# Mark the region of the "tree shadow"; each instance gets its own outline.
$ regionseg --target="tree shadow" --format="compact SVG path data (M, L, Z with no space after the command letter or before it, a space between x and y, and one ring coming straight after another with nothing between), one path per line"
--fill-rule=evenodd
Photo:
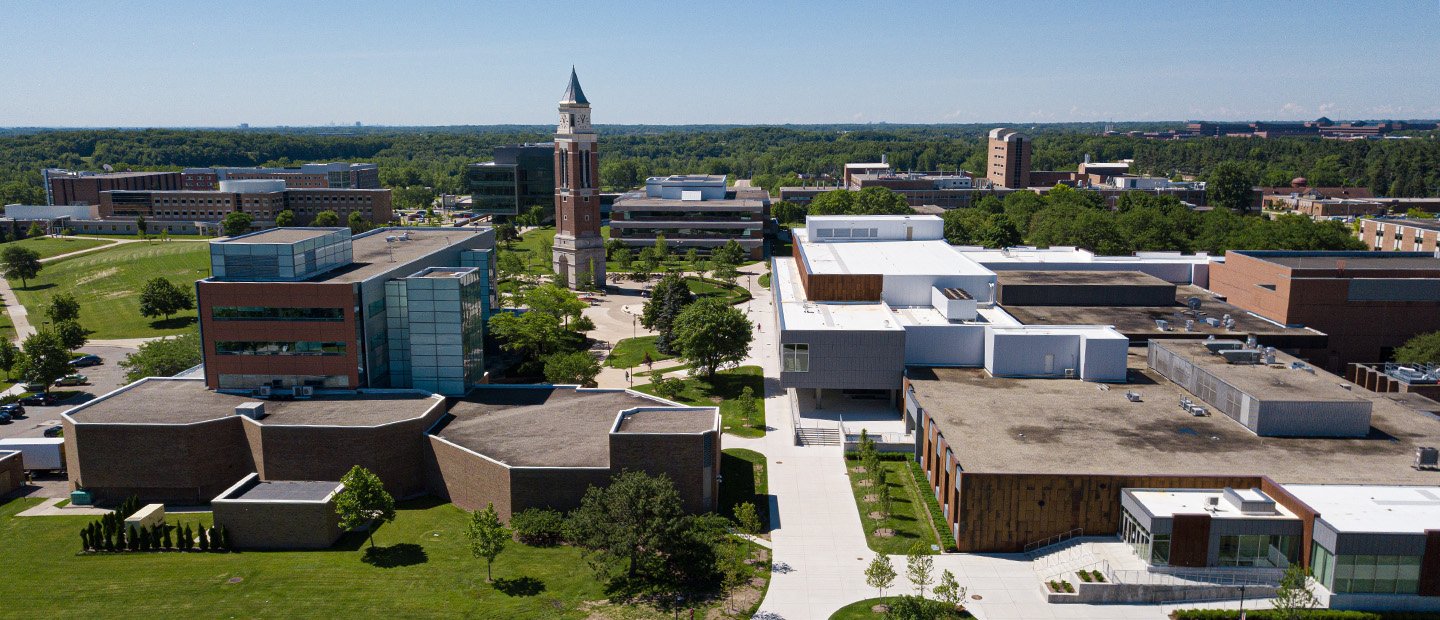
M18 287L18 290L33 291L39 291L53 288L58 285L55 283L36 283L38 284Z
M384 547L375 547L367 548L362 559L366 563L379 568L390 568L420 564L428 562L428 555L421 545L410 543L400 543Z
M498 578L494 580L493 585L495 590L512 597L524 597L535 596L545 591L546 587L544 583L538 579L528 576L523 576L514 579Z
M150 326L155 329L179 329L188 327L196 323L198 319L194 316L178 316L165 319L151 321Z

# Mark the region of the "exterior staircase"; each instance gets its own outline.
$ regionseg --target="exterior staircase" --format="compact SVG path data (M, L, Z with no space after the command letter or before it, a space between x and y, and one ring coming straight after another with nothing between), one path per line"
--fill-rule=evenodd
M841 446L842 438L840 431L834 428L801 427L796 429L796 445L805 446L817 445L830 446Z

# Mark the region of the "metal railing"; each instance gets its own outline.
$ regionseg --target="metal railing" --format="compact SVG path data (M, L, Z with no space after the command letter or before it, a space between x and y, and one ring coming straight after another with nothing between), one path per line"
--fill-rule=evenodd
M1036 552L1048 547L1079 536L1083 536L1083 528L1076 528L1066 532L1028 543L1023 548L1023 553L1029 556L1033 559L1037 554Z
M1202 569L1119 570L1104 571L1108 579L1115 583L1164 586L1277 586L1284 572L1279 569L1253 568L1208 568Z

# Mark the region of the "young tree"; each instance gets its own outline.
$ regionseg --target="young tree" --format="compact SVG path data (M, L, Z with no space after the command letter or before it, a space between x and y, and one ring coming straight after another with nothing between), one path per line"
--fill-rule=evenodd
M3 276L8 279L22 279L22 287L28 287L28 279L37 277L43 268L38 252L32 249L17 245L10 245L0 252L0 266L3 266Z
M26 238L34 238L46 235L45 231L37 222L31 224L26 233Z
M634 253L627 247L621 247L615 251L612 258L617 265L618 268L627 270L630 269L634 261Z
M136 221L137 235L143 239L148 238L148 223L143 216L139 216Z
M136 352L128 355L118 365L126 371L126 380L132 382L147 377L168 377L195 366L202 362L201 348L198 333L192 331L173 337L151 340L141 344Z
M245 234L250 231L253 221L253 217L247 213L240 211L233 211L226 214L221 221L221 227L226 236L233 237Z
M877 477L879 481L878 493L879 501L878 509L883 519L888 519L893 513L893 493L886 480L887 475L885 470L882 468L877 470L879 472Z
M194 298L192 292L174 284L164 277L156 277L149 280L143 285L140 296L140 309L142 316L150 318L163 316L167 320L174 314L182 310L189 310L194 308Z
M752 537L757 536L761 533L762 524L757 512L754 504L750 502L741 502L735 506L734 511L735 520L741 533ZM746 548L748 557L748 552L752 543L747 539Z
M201 551L210 551L210 542L209 537L207 534L207 528L201 527L198 533L198 546Z
M718 299L709 298L700 300L688 306L676 317L673 328L674 340L681 358L693 364L698 369L703 370L707 378L713 378L720 366L739 363L748 355L750 344L753 338L752 325L742 312Z
M334 227L339 226L341 220L338 214L332 210L325 210L316 214L310 224L315 227Z
M80 314L80 304L72 294L66 293L59 293L52 297L45 309L45 316L52 322L57 324L66 321L78 321Z
M601 370L600 366L593 356L587 351L576 351L568 353L556 353L545 358L544 367L544 374L547 382L554 384L577 385L587 387L596 387L595 379Z
M287 209L281 211L276 215L275 224L276 227L291 227L295 225L295 214L293 210Z
M23 352L20 365L20 373L24 380L31 383L43 384L42 392L47 394L52 383L71 371L69 350L53 331L41 331L27 337L22 346Z
M1274 595L1273 607L1279 620L1299 620L1308 616L1309 612L1319 606L1318 599L1312 590L1309 582L1310 572L1305 568L1298 563L1290 565L1284 572Z
M745 386L737 400L737 404L746 426L750 426L752 417L758 412L757 400L751 387Z
M662 262L668 259L670 255L670 251L665 237L662 233L656 236L653 246L654 251L653 256L657 261Z
M698 249L694 248L691 248L686 251L685 258L686 262L693 267L700 261Z
M1407 364L1415 364L1440 363L1440 331L1418 334L1409 339L1401 346L1394 350L1393 357L1394 361Z
M67 320L55 324L52 328L64 347L72 351L83 347L88 341L88 337L89 331L83 328L78 321L72 320Z
M359 234L371 229L374 225L358 211L351 211L347 219L347 223L353 234Z
M7 338L0 338L0 370L4 370L7 380L11 378L11 372L20 363L21 353L20 349L11 341Z
M527 312L518 316L507 312L493 315L487 324L491 332L504 350L521 354L526 360L525 365L535 371L538 364L543 370L543 358L552 353L556 352L566 337L557 318L544 312Z
M372 549L374 548L373 533L377 524L392 522L396 516L393 497L385 490L381 481L376 475L357 464L348 473L343 476L341 482L344 487L335 500L337 513L340 518L340 528L348 530L368 524L368 538Z
M888 556L877 551L865 572L867 585L876 588L882 598L886 589L892 586L897 574Z
M492 504L488 504L485 510L473 512L465 533L470 542L471 553L476 557L485 559L487 563L487 582L492 582L491 567L495 558L503 551L512 531L501 522Z
M960 586L955 576L949 569L942 571L938 584L934 587L933 592L939 600L949 605L952 611L964 602L968 589Z
M925 553L922 544L917 542L911 548L907 557L907 577L916 588L919 596L924 599L929 586L934 580L933 568L934 568L933 558Z
M169 549L174 548L171 536L171 527L167 525L162 525L162 548Z

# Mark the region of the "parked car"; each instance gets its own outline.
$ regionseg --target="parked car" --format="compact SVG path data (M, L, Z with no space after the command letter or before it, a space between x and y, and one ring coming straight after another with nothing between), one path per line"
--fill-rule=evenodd
M0 411L0 424L7 424L11 422L13 418L8 414Z
M56 386L76 386L88 383L88 376L81 374L70 374L58 379L55 383Z
M18 403L10 403L6 404L0 405L0 413L4 413L9 415L13 418L25 417L25 412L24 407Z
M41 393L34 393L20 399L18 402L23 405L36 406L48 406L56 403L60 400L54 395Z
M49 386L43 383L32 382L24 384L24 390L28 392L41 392L47 389Z
M90 354L85 354L70 361L70 365L77 367L88 367L103 364L103 359L98 356Z
M63 425L55 425L45 429L44 434L45 437L61 437L63 434Z

